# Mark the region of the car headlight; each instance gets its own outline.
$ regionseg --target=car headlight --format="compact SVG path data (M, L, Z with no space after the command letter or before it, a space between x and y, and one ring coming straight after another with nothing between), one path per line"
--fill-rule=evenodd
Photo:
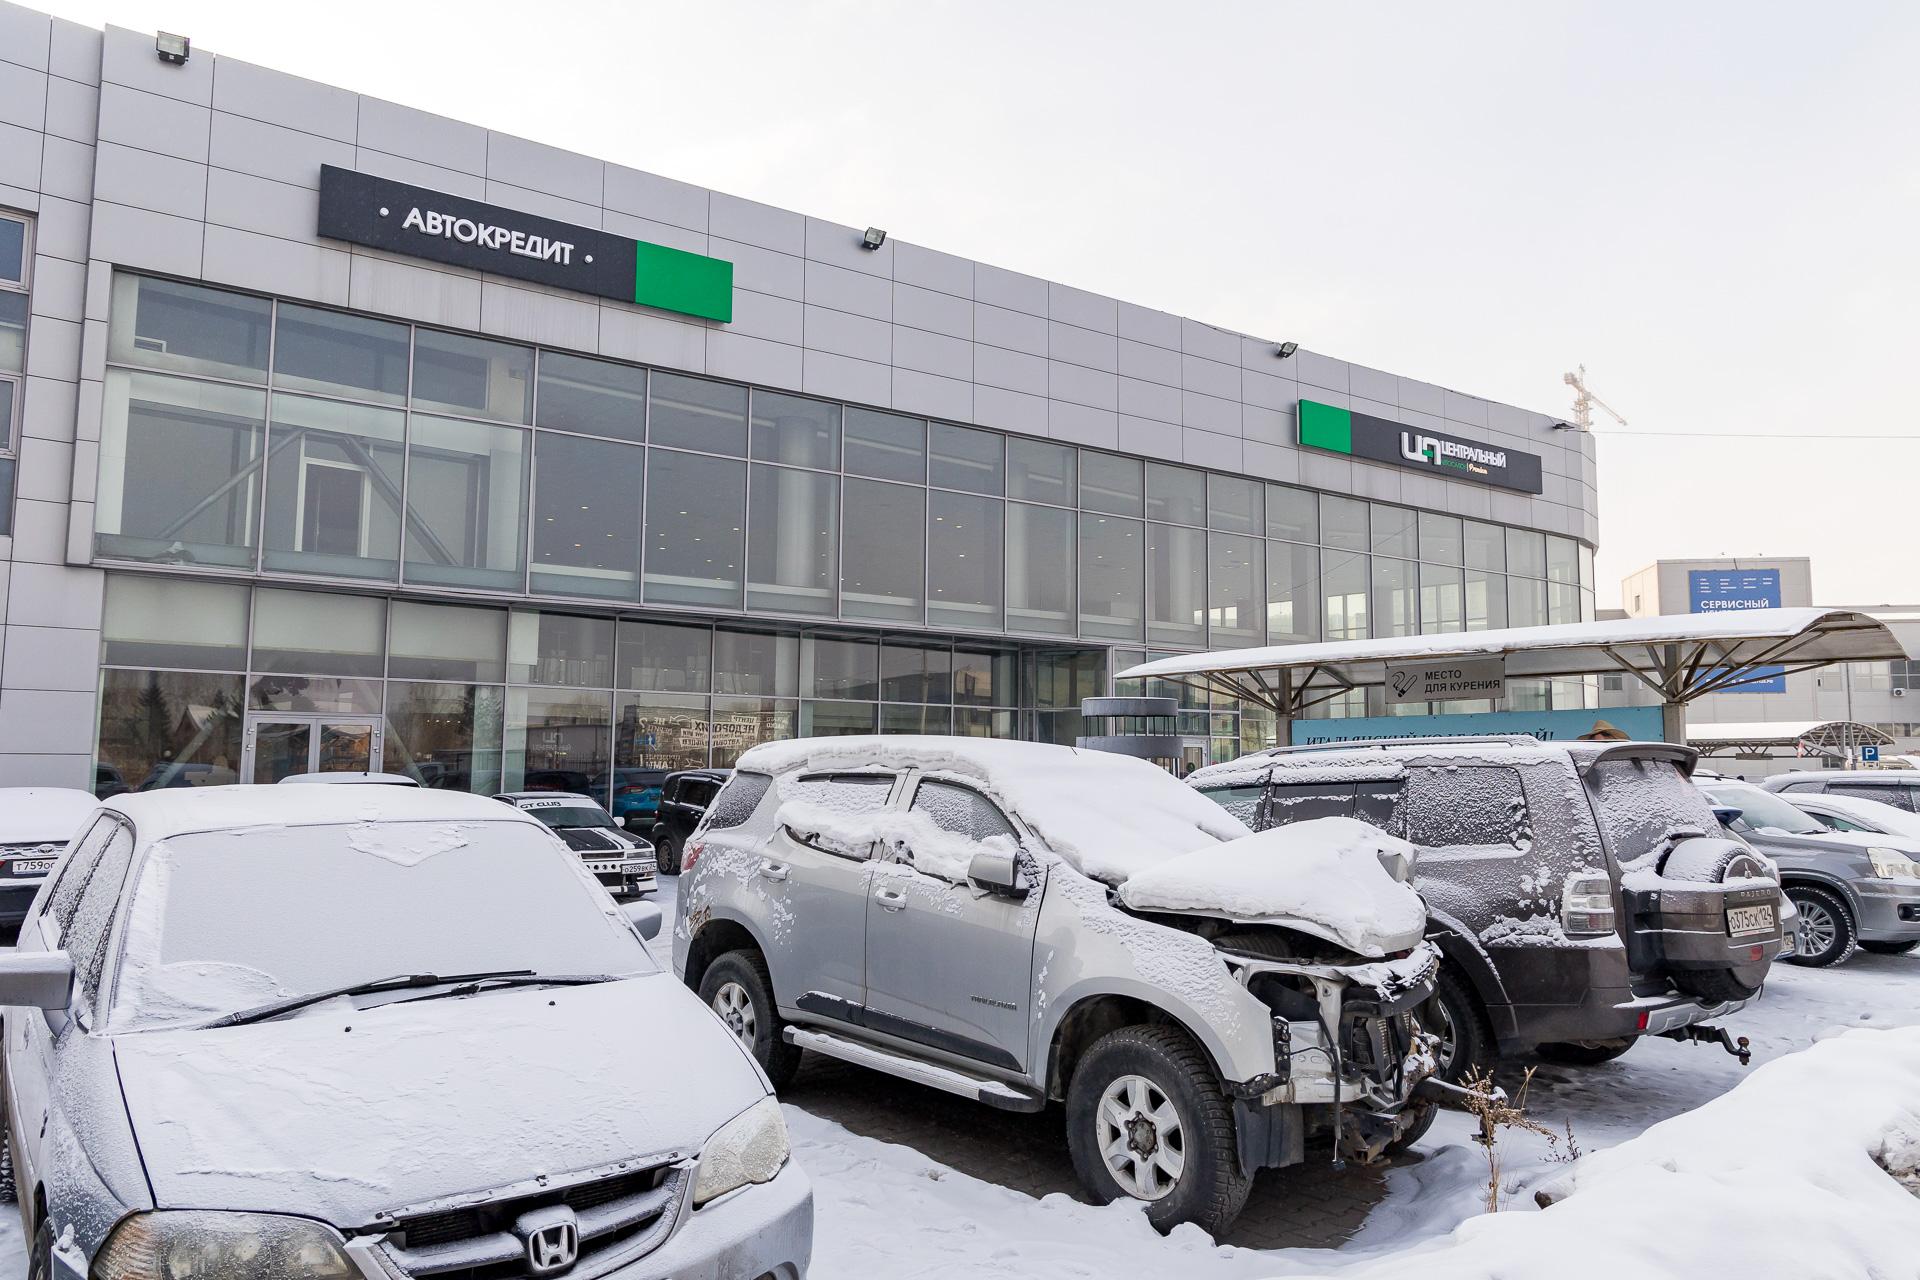
M784 1120L777 1100L769 1095L721 1127L707 1142L698 1160L693 1196L696 1208L741 1186L770 1182L787 1162L790 1148Z
M328 1226L311 1220L267 1214L205 1211L161 1211L135 1214L119 1222L92 1262L89 1280L246 1280L269 1275L282 1280L358 1280L359 1272L343 1251L341 1237Z
M1920 878L1920 867L1907 855L1899 851L1882 847L1870 847L1867 852L1871 861L1874 875L1881 878Z

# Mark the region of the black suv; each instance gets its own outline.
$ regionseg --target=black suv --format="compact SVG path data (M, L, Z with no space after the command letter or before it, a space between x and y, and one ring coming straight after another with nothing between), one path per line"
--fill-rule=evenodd
M685 841L692 834L715 795L731 776L733 770L726 768L704 768L673 772L666 777L650 837L655 849L660 873L676 875L680 872Z
M1502 1055L1531 1051L1555 1061L1594 1064L1622 1055L1643 1034L1732 1043L1723 1032L1697 1024L1739 1008L1756 995L1783 942L1781 893L1773 870L1742 842L1725 837L1709 802L1690 780L1697 754L1689 748L1659 743L1545 743L1521 736L1455 739L1413 739L1272 750L1201 770L1187 780L1258 830L1310 818L1346 814L1373 823L1419 846L1414 882L1429 907L1429 934L1446 959L1424 1019L1443 1039L1441 1074L1455 1081Z

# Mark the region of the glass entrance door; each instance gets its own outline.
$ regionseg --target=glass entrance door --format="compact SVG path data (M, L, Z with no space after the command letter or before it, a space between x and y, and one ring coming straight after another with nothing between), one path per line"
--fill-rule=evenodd
M381 732L377 721L333 716L292 716L276 713L250 716L246 724L242 776L255 784L272 784L294 774L319 772L378 771L381 767Z

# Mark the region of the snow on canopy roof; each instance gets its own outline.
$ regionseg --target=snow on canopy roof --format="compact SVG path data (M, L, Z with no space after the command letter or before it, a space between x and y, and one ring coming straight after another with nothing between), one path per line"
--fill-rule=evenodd
M517 821L540 827L536 820L516 809L487 797L446 790L384 786L311 786L295 787L236 785L231 786L167 788L114 796L101 806L122 813L131 821L138 838L146 842L189 833L251 827L327 825L380 821Z
M1502 656L1509 678L1567 677L1632 670L1661 684L1675 700L1684 700L1737 683L1729 669L1767 663L1798 670L1840 661L1902 660L1912 656L1883 619L1845 609L1779 608L1661 616L1441 634L1286 645L1181 655L1153 660L1119 673L1115 679L1164 679L1203 684L1208 677L1234 687L1237 692L1272 706L1272 690L1261 689L1264 672L1293 671L1294 694L1309 688L1326 692L1384 684L1387 664Z
M1894 740L1890 735L1868 724L1844 720L1811 720L1787 722L1749 722L1689 725L1687 732L1689 745L1716 745L1791 746L1804 741L1818 745L1891 744Z
M1249 835L1249 829L1222 807L1151 763L1117 754L1038 743L962 737L891 735L801 739L756 745L741 756L736 769L771 773L914 768L970 779L1006 806L1054 851L1094 878L1116 885L1138 871L1193 849Z

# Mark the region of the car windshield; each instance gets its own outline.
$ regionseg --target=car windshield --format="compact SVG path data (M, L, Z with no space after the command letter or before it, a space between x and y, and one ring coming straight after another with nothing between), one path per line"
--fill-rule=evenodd
M557 829L586 828L599 828L616 829L617 825L607 812L594 805L574 804L542 804L537 807L529 807L525 811L550 827Z
M1820 834L1826 832L1826 827L1782 797L1748 784L1722 784L1709 785L1705 790L1717 807L1740 809L1741 821L1748 827L1761 832L1771 830L1789 834Z
M399 974L526 970L550 975L637 974L655 970L642 944L574 856L521 821L367 823L236 830L171 837L148 850L134 883L107 1029L116 1033L199 1023L275 1000Z

